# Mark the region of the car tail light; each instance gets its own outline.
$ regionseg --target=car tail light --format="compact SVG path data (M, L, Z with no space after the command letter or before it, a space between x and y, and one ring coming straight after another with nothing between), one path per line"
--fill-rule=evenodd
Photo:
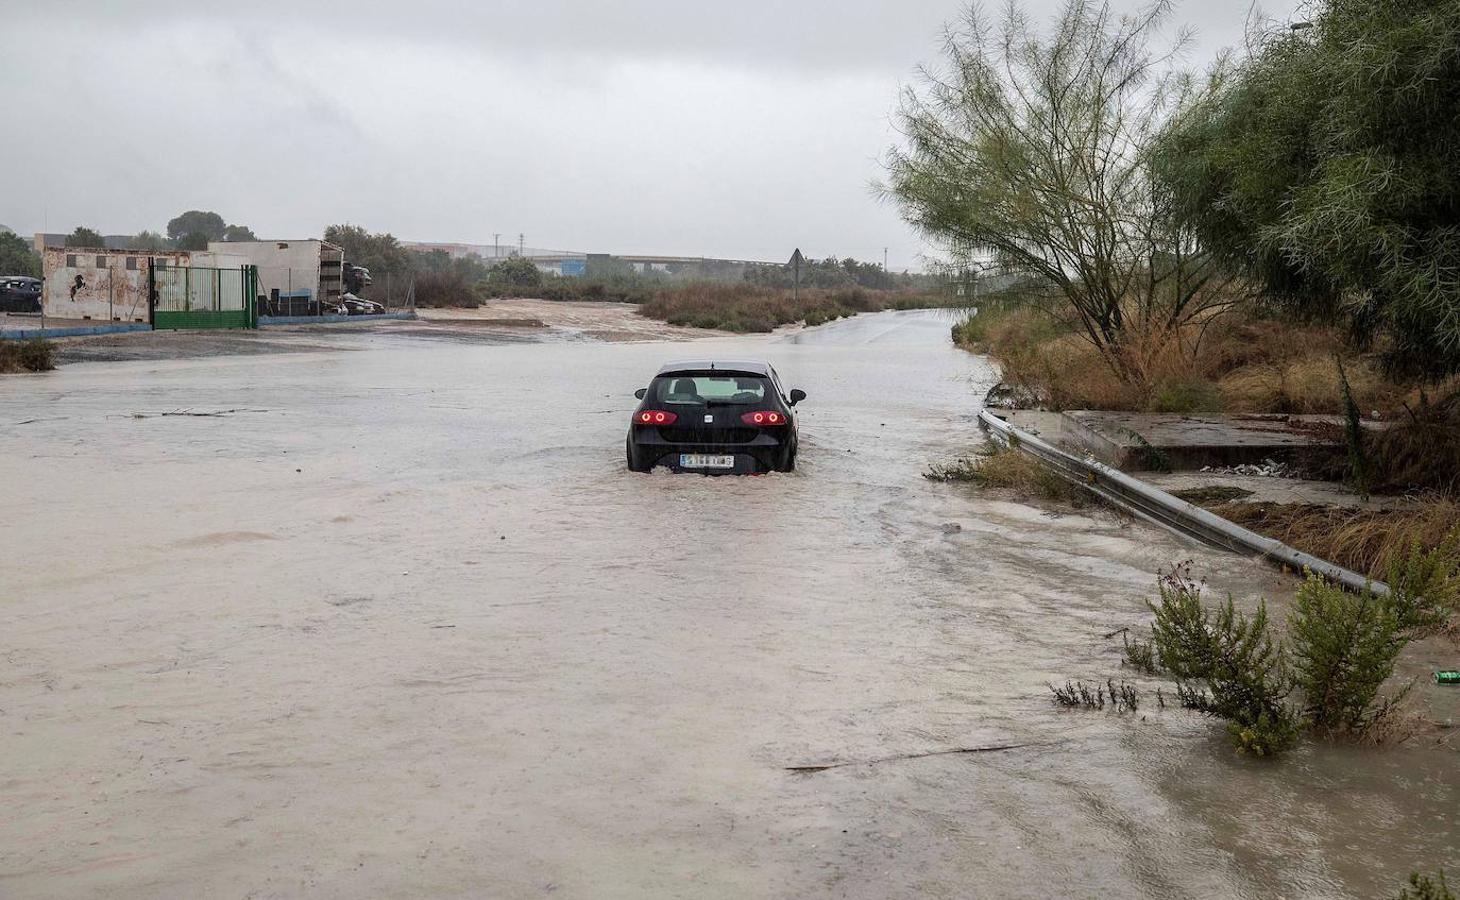
M783 425L788 423L788 417L779 411L767 410L749 412L742 414L741 419L743 423L750 425Z
M635 414L634 419L635 424L656 425L668 425L674 423L677 418L677 413L661 410L644 410Z

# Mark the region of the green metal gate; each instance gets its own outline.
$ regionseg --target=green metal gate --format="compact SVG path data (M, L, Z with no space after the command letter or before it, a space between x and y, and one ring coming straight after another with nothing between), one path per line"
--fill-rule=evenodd
M149 291L152 325L157 329L257 328L256 298L258 279L256 266L244 266L234 269L168 266L153 260L149 266Z

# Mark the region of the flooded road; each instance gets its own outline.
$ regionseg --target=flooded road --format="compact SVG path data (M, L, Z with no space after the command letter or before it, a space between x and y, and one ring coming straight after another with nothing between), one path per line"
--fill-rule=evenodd
M338 351L71 365L47 376L0 379L0 484L8 523L0 550L0 897L1126 897L1363 898L1392 895L1411 869L1459 868L1460 755L1437 748L1382 751L1308 744L1275 764L1234 756L1216 725L1175 709L1128 715L1061 711L1050 702L1046 682L1122 675L1116 628L1142 623L1156 568L1190 557L1219 591L1289 593L1292 584L1261 567L1101 513L1056 515L919 474L979 442L974 417L993 370L948 342L946 318L915 311L866 316L799 333L670 343L453 343L382 332L338 336ZM635 391L665 359L714 355L765 358L806 392L798 472L755 479L626 474L622 442ZM893 759L898 755L1015 744L1009 751ZM853 763L805 775L786 768Z

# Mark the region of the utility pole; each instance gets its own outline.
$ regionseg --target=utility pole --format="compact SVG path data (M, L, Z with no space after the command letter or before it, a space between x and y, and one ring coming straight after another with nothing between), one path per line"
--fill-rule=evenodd
M500 243L500 233L494 233L494 254L493 258L495 262L500 256L500 251L499 247Z
M884 255L883 270L885 274L887 271L887 266L888 248L884 246Z

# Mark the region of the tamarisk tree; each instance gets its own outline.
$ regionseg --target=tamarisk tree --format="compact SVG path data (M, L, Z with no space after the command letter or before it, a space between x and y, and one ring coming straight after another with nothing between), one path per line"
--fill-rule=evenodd
M1173 68L1171 60L1188 38L1182 33L1168 51L1153 50L1155 33L1170 14L1170 2L1159 2L1135 16L1117 16L1106 4L1069 0L1046 35L1012 3L994 23L974 7L946 36L944 67L924 70L922 84L905 91L898 118L905 141L888 153L886 193L898 202L907 221L957 256L990 258L997 266L1037 276L1036 300L1094 344L1121 377L1136 378L1121 350L1124 337L1135 327L1177 340L1184 324L1199 321L1227 302L1220 271L1189 230L1174 223L1169 196L1153 175L1148 151L1172 111L1193 93L1191 79Z

